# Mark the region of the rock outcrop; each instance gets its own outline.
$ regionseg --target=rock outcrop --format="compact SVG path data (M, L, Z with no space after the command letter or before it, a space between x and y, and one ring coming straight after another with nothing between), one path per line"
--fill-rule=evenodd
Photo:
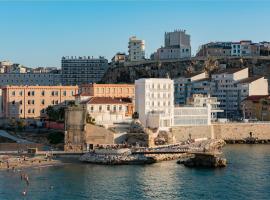
M129 149L109 150L103 149L105 150L100 151L96 150L97 151L87 153L80 157L80 161L85 162L97 164L110 165L115 165L134 164L151 164L156 162L156 160L151 157L146 157L145 155L141 154L137 154L133 155Z
M250 75L254 75L265 76L268 80L270 77L270 57L251 57L241 58L237 57L219 58L197 58L195 57L190 60L174 61L148 61L126 65L116 65L109 68L102 79L100 83L134 83L135 80L141 78L165 78L167 74L172 78L175 78L193 73L200 72L205 70L209 73L220 70L222 67L231 68L240 68L249 67Z
M224 158L218 157L217 155L201 154L196 154L192 157L187 159L181 160L180 160L176 163L181 164L182 164L187 167L199 167L214 168L218 168L225 167L227 163L226 159Z

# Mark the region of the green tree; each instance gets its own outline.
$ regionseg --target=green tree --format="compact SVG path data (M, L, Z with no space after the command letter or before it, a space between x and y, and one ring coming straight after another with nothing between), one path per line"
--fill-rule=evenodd
M139 113L138 112L134 112L132 115L132 119L138 119L139 117Z
M91 117L92 116L88 113L86 117L86 121L87 123L95 125L95 118Z
M65 107L53 108L55 107L49 106L46 108L46 112L48 116L49 120L54 121L63 121L65 116Z

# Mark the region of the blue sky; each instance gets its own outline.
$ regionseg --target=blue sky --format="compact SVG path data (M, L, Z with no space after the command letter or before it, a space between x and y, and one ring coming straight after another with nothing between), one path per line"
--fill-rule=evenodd
M148 56L163 44L164 32L176 29L185 29L191 36L192 52L196 53L199 45L211 41L235 41L243 39L250 39L256 42L266 40L270 41L270 0L185 0L137 0L129 0L93 1L89 0L79 1L65 0L55 1L43 1L39 0L33 1L11 1L0 0L0 23L1 27L0 40L0 60L9 60L29 66L55 66L60 67L61 56L75 55L80 56L104 56L109 60L118 51L127 52L128 37L134 35L146 41L146 55Z

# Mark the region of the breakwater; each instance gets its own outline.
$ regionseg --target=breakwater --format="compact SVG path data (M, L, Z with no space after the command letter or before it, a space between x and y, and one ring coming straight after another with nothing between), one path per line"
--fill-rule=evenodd
M102 148L96 149L90 152L86 153L80 157L80 161L85 162L99 164L117 165L126 164L150 164L161 161L173 160L185 158L190 157L190 154L198 153L203 152L214 153L214 154L220 150L220 148L224 146L225 142L222 140L205 140L203 141L193 142L189 142L182 144L169 145L161 146L154 148L136 148L132 149L126 148L115 149L109 148Z

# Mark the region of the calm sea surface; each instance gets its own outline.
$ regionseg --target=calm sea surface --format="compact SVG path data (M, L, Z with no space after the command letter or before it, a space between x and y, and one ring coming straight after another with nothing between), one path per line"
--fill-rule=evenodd
M100 166L96 165L75 163L62 166L27 170L30 180L27 197L20 194L25 189L25 183L21 181L18 173L8 172L4 171L0 172L0 200L30 199L33 200L45 199L51 200L68 199L72 200L83 199L115 199L119 200L134 199L190 199L194 200L201 199L234 199L238 200L251 199L270 199L270 145L227 145L224 149L224 153L229 162L228 167L221 169L189 169L181 165L177 165L175 161L163 162L152 165L139 166Z

